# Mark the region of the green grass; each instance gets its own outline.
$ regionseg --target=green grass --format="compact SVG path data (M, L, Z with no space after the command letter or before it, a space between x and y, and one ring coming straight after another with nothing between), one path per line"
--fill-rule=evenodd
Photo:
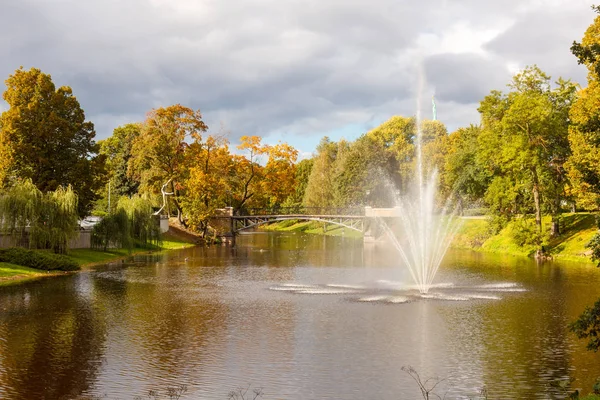
M487 252L500 253L531 257L535 252L536 248L532 245L519 246L513 238L513 231L517 226L517 222L511 222L496 235L490 235L488 222L484 219L463 219L462 224L452 244L453 248L467 248ZM561 234L555 238L548 238L544 245L549 254L556 260L582 261L591 262L589 258L590 252L585 246L597 231L593 213L570 213L562 215L561 228ZM549 233L550 217L544 217L543 222L543 230Z
M296 232L303 232L313 234L332 236L340 236L356 238L362 238L362 233L355 230L332 224L326 224L322 222L316 221L285 220L285 221L276 222L271 224L261 226L261 230L273 231Z
M55 275L58 273L49 273L35 269L22 266L14 264L4 262L0 262L0 286L4 286L11 285L22 282L43 277Z
M0 262L0 278L8 277L16 275L34 275L39 274L42 272L36 269L25 267L18 265L4 262Z
M68 256L75 260L80 266L104 263L110 261L126 257L131 254L149 251L146 249L134 249L131 253L126 249L109 249L106 251L94 249L73 249L68 252Z
M489 225L487 220L483 219L461 219L456 223L460 223L460 227L454 237L452 244L454 248L476 249L481 248L483 244L491 235L489 231Z
M174 235L167 232L162 235L162 242L160 247L164 250L169 250L186 248L195 246L195 244L189 242L175 235Z

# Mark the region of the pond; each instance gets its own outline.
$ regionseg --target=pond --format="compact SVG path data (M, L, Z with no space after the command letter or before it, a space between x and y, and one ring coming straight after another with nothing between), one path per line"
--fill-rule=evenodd
M423 380L432 377L441 381L434 392L447 399L476 397L484 387L490 399L565 398L553 385L560 380L573 379L573 386L589 391L600 373L600 355L585 351L585 343L568 332L567 325L600 296L600 271L591 264L563 263L536 264L533 260L455 250L446 255L430 297L421 299L404 286L408 274L395 264L399 256L385 246L364 247L361 240L300 234L258 232L240 236L235 250L227 247L195 248L143 256L74 274L0 289L0 399L70 399L102 397L113 399L146 398L151 389L167 399L166 388L187 385L182 399L227 399L230 392L239 388L262 389L265 399L420 399L417 383L401 367L413 367Z

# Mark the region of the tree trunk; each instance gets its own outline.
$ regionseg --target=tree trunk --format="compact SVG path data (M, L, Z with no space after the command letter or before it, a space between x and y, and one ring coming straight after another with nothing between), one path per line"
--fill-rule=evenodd
M533 193L535 209L535 218L537 227L540 234L542 230L541 202L540 195L539 180L535 169L532 170L533 186Z
M533 194L535 206L535 217L537 229L540 238L541 240L542 227L541 204L539 182L536 170L532 169L533 190ZM535 255L536 259L543 259L544 255L544 250L541 241L537 244L538 248Z
M560 216L561 212L560 205L560 196L557 194L555 198L554 205L554 212L552 217L551 234L552 237L556 237L556 236L560 235Z

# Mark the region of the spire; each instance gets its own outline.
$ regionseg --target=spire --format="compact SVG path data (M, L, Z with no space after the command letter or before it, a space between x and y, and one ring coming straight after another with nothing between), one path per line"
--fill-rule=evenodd
M434 96L432 96L432 105L433 115L433 119L434 121L437 120L437 116L436 107Z

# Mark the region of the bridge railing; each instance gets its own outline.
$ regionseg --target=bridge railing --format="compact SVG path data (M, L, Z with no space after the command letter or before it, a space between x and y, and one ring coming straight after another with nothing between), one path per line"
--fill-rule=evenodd
M249 208L238 211L235 215L238 216L249 216L272 215L341 215L364 216L365 212L364 207L274 207L272 208Z

